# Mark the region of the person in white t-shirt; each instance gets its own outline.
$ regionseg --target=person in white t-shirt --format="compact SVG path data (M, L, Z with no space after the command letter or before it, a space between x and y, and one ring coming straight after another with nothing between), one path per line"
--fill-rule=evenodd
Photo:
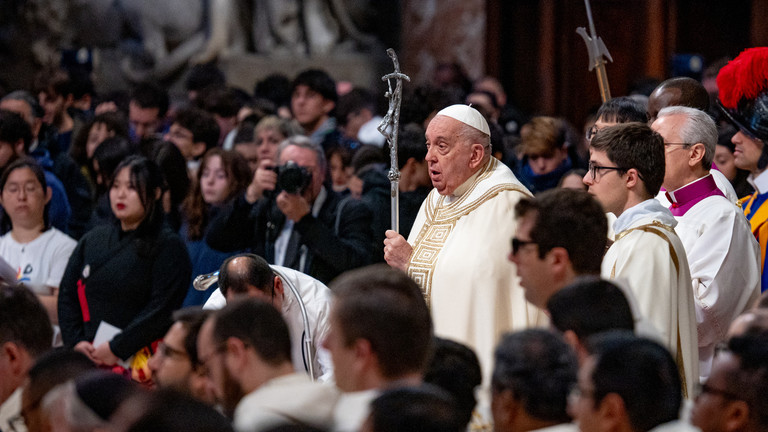
M33 291L45 307L52 322L57 324L57 301L59 285L70 256L76 245L76 241L50 225L47 211L51 196L51 190L47 185L43 170L32 158L21 158L10 164L0 178L0 202L4 210L2 221L3 227L10 230L0 238L0 256L17 272L17 281Z

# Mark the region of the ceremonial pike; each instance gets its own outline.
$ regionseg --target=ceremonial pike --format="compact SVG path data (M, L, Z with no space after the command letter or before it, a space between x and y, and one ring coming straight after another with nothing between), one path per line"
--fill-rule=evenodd
M390 155L391 165L388 173L388 177L391 183L391 229L399 233L399 187L400 173L398 167L397 149L399 130L399 120L402 97L402 84L403 80L410 81L410 77L400 72L399 62L395 51L390 47L386 52L392 60L394 64L394 72L383 76L382 80L387 82L388 89L384 96L389 100L389 107L387 112L376 129L386 138L390 148ZM395 80L395 86L393 91L392 80Z
M584 40L587 46L590 64L589 71L596 69L597 78L602 102L605 102L611 98L610 91L605 64L607 63L606 59L612 62L612 58L607 49L602 39L596 35L596 33L589 0L585 0L586 9L590 31L590 35L588 35L584 27L579 27L576 31Z

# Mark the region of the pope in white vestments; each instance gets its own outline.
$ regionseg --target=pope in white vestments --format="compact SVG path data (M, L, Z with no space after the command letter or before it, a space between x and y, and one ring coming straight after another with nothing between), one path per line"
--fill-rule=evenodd
M544 312L527 302L517 279L515 265L506 260L515 231L514 206L522 196L530 196L530 192L519 182L510 169L490 155L490 132L486 121L478 111L466 105L454 105L440 111L430 123L426 132L428 150L425 160L428 164L430 178L434 187L421 207L407 241L394 231L388 231L385 242L385 258L390 265L406 271L419 285L430 308L436 335L466 344L477 353L483 373L485 387L489 386L495 347L502 333L547 323ZM489 394L482 393L478 405L488 407Z
M674 229L677 222L670 212L654 199L648 199L623 212L614 223L616 239L607 252L602 265L602 277L609 279L624 279L633 293L641 312L660 334L662 343L669 349L680 370L685 396L692 399L699 377L697 331L690 273L684 247Z
M492 157L483 168L463 184L451 196L442 196L434 189L423 203L407 241L414 247L407 273L420 285L431 310L436 335L465 343L476 351L485 377L490 375L493 351L502 333L544 323L544 314L525 300L523 290L518 284L515 267L506 258L510 248L509 243L515 232L514 207L520 198L529 193L507 167Z

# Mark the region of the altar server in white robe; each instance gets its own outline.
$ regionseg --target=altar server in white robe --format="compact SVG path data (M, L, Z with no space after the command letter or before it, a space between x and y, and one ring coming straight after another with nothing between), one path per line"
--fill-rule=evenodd
M436 334L469 345L477 353L484 375L484 386L488 386L493 363L494 348L503 332L547 324L544 312L527 302L517 280L515 266L506 260L515 231L514 207L520 198L532 195L517 179L509 168L491 156L490 134L487 122L477 110L465 105L454 105L441 110L429 124L426 132L427 160L430 178L434 187L421 207L407 241L394 231L386 231L385 258L390 265L407 272L418 283L431 310Z
M710 172L718 136L714 121L704 112L693 108L676 106L662 109L651 127L663 137L665 142L666 167L663 185L666 190L665 196L671 212L679 223L675 228L685 248L691 273L698 332L699 358L699 371L702 382L709 376L716 345L725 340L730 323L756 301L760 294L760 251L759 246L741 209L728 200L720 190Z
M600 130L591 141L589 169L583 180L607 212L612 212L618 217L614 224L615 240L607 252L602 265L602 276L608 279L624 279L635 296L640 310L661 335L661 341L670 351L676 360L683 382L684 396L691 398L699 379L697 332L690 273L684 247L674 230L677 222L670 212L655 199L664 177L665 165L663 138L643 123L625 123Z

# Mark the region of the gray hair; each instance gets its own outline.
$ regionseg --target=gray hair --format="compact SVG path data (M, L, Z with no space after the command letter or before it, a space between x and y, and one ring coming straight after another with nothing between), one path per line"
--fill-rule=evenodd
M458 135L460 140L464 141L468 146L475 143L480 143L483 147L485 155L489 155L491 152L491 147L490 136L479 130L460 121L460 129Z
M271 129L277 131L285 138L287 138L295 135L299 135L302 133L302 129L294 119L283 119L273 115L262 118L256 125L254 131L255 135L261 131Z
M76 391L74 381L70 380L55 387L46 394L42 401L42 407L48 414L51 419L55 418L65 421L70 431L77 432L91 432L96 429L105 427L109 424L101 418L81 400Z
M30 111L34 118L42 118L44 115L44 110L40 104L37 98L35 97L29 92L25 90L15 90L8 94L3 97L0 101L11 100L23 101L30 107Z
M679 130L678 133L682 141L686 143L703 143L705 148L705 153L702 159L702 165L706 170L710 169L713 160L718 139L718 132L714 120L706 113L698 109L681 106L672 106L661 109L657 116L657 120L664 117L675 115L680 115L684 116L686 120Z
M278 149L278 160L284 149L290 146L295 146L301 148L308 149L316 153L317 162L322 172L325 172L326 168L326 163L324 150L320 145L313 142L307 137L303 135L296 135L287 138L281 143Z

